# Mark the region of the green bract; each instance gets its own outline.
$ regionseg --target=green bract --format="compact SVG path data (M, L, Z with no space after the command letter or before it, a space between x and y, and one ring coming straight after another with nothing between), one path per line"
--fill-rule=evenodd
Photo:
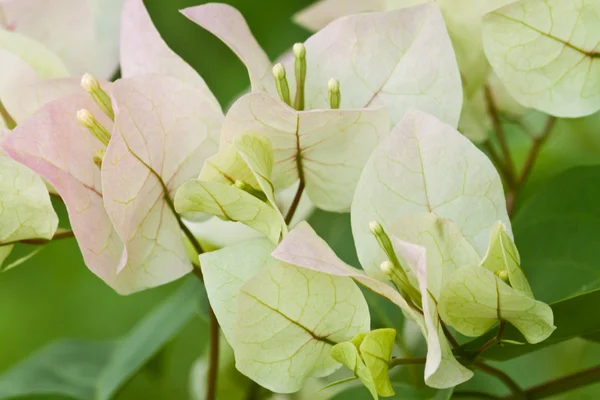
M486 250L489 233L496 221L500 220L510 227L500 176L487 157L468 140L454 129L432 116L416 110L410 110L372 154L364 169L357 187L352 208L352 227L361 264L368 273L383 278L379 268L380 264L387 259L369 230L369 222L376 219L387 231L401 215L417 212L428 212L455 222L481 256Z
M237 138L234 143L207 160L197 180L187 182L180 187L175 198L175 207L179 213L200 212L212 214L226 220L242 222L265 235L274 243L278 242L282 234L288 230L275 201L274 188L270 180L273 163L273 152L269 139L257 136L245 135Z
M349 340L357 334L368 330L370 321L367 304L356 285L347 277L333 277L315 272L303 270L277 260L269 256L275 246L265 239L254 239L210 253L200 255L200 261L212 307L225 335L235 351L236 367L247 376L271 390L278 392L293 392L300 389L305 379L310 376L318 377L327 376L340 366L329 355L330 348L337 343Z
M388 375L389 361L393 350L396 333L395 329L381 329L370 332L358 334L355 338L350 341L337 344L331 349L331 354L334 359L348 367L354 374L370 391L374 399L378 399L379 395L386 397L393 396L394 392Z
M483 37L486 54L495 71L513 96L522 104L559 117L576 117L588 115L600 109L600 54L598 46L600 39L600 0L522 0L501 8L484 16Z
M52 239L58 224L58 218L52 206L46 186L41 178L28 168L0 152L0 245L33 238Z

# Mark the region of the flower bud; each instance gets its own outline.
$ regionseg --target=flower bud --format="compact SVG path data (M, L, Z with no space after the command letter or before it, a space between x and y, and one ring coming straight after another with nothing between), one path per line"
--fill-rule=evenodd
M329 95L330 107L332 109L339 109L341 100L340 85L338 80L332 77L328 82Z
M289 88L286 76L286 72L284 67L280 62L274 66L272 70L276 85L277 90L281 100L287 104L287 105L291 105L290 95Z
M82 88L92 97L95 102L106 115L112 120L114 120L114 109L113 111L111 100L109 96L102 88L99 82L93 75L87 73L82 76L80 84Z
M499 269L495 271L494 274L504 282L510 285L509 276L508 271L504 269Z
M83 126L87 128L92 134L106 146L108 146L111 136L107 129L97 120L89 110L85 109L80 109L76 114L78 122Z
M307 70L306 53L306 49L303 43L296 43L293 47L293 51L295 60L294 67L296 86L296 90L294 102L294 108L297 110L304 110L305 106L305 83Z

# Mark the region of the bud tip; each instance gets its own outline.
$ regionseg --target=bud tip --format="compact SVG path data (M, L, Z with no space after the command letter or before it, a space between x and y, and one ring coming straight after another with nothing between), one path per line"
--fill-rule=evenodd
M379 235L383 233L383 228L379 222L374 220L369 223L369 229L373 235Z
M304 58L306 54L306 49L303 43L296 43L295 45L294 43L293 50L294 56L298 58Z
M284 66L280 63L279 63L275 65L272 70L275 78L280 80L285 78L286 76L286 72Z
M84 125L88 127L93 125L94 123L94 117L92 113L89 110L85 109L80 109L77 113L76 115L79 122Z
M392 262L388 260L387 260L383 262L382 262L380 266L381 271L387 275L391 275L394 267Z
M332 92L339 92L340 90L340 85L338 80L334 78L330 78L328 82L329 91Z
M81 81L81 85L83 89L87 92L90 92L95 91L100 89L100 85L97 79L92 75L88 73L86 73L82 76Z

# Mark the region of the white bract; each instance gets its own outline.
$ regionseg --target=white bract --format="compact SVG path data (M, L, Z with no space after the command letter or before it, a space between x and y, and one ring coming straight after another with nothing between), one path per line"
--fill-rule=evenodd
M483 35L486 54L495 71L515 99L525 106L538 109L549 114L561 117L579 117L591 114L600 109L600 20L600 0L521 0L490 13L484 18Z

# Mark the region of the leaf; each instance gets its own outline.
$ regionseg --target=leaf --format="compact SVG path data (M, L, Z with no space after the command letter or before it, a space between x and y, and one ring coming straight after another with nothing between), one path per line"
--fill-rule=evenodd
M6 30L0 30L0 49L17 57L27 65L39 78L50 78L65 77L69 75L69 71L61 59L53 52L41 43L22 34ZM10 67L7 71L11 71L15 77L19 77L18 73L22 72L21 68L12 70L12 72ZM12 63L8 65L13 67L17 66L21 67L23 64Z
M359 349L361 357L373 378L377 392L382 396L388 397L395 395L388 376L389 363L394 345L394 341L396 336L396 331L393 329L378 329L370 332L366 334L359 345Z
M600 82L595 78L600 72L600 52L597 45L600 40L600 3L595 0L585 0L578 2L567 0L521 0L501 8L484 17L483 36L485 52L495 71L512 95L524 106L538 109L546 113L561 117L578 117L592 114L600 109Z
M387 284L366 275L362 272L343 263L328 246L306 223L301 223L286 235L283 240L273 253L273 257L296 266L336 276L350 277L381 296L387 298L403 310L403 312L415 321L428 341L428 351L425 380L427 384L434 387L453 386L470 378L473 374L463 367L455 360L443 334L439 335L440 328L434 305L428 305L429 314L426 310L426 319L412 307L408 305L405 299L397 291ZM411 258L411 266L417 261ZM424 280L422 284L427 285Z
M368 390L373 399L378 400L378 395L374 380L374 378L362 359L356 346L351 340L346 342L338 343L332 347L330 352L332 357L352 371L353 373L362 383Z
M114 84L112 94L115 111L115 123L112 136L102 163L102 186L104 205L114 227L125 246L117 270L119 274L127 269L131 278L124 282L121 291L130 293L170 282L190 272L192 268L187 255L178 218L175 212L172 199L182 183L199 175L202 162L217 151L217 141L222 115L220 108L210 93L198 90L174 78L155 75L148 75L120 80Z
M418 388L402 383L398 383L394 382L392 386L396 394L392 397L389 397L390 400L448 400L452 397L453 388L440 390L436 390L429 388ZM366 399L369 395L364 387L352 387L341 392L335 395L331 400L349 400Z
M0 244L14 243L21 240L38 238L51 240L58 225L58 217L53 209L47 189L42 179L27 167L11 159L0 150Z
M276 94L274 81L271 70L271 62L252 34L242 14L234 8L225 4L212 3L183 9L182 14L220 39L238 56L248 69L251 85L253 91L264 91Z
M12 245L3 245L5 246L0 246L0 272L3 272L7 269L5 263L6 260L9 256L14 246Z
M582 335L590 335L600 331L600 319L589 317L596 314L600 295L600 270L597 266L597 246L600 236L596 222L600 216L597 202L600 192L597 186L589 183L600 180L600 166L575 167L558 174L539 185L535 193L526 199L514 219L515 236L520 252L523 271L529 279L533 291L538 299L551 305L557 330L545 341L537 345L507 346L487 351L484 356L494 359L510 359L529 352ZM504 338L523 341L522 336L515 330L506 329ZM469 348L477 346L479 341L469 343Z
M435 4L428 3L414 7L381 13L373 13L353 15L335 21L305 41L307 58L306 109L322 109L330 107L326 82L332 77L339 80L341 88L341 108L363 108L383 105L389 107L389 115L393 124L397 123L409 108L414 107L436 116L447 123L455 127L458 123L462 101L462 92L460 75L450 40L439 7ZM293 59L285 63L290 83L294 81Z
M36 255L43 250L45 246L39 246L24 256L20 257L8 264L4 265L4 262L9 255L11 251L14 246L10 245L11 246L0 246L0 272L5 272L18 266L24 263Z
M404 241L392 236L393 243L401 261L409 267L417 278L419 290L421 294L422 313L416 321L427 341L427 357L425 367L425 381L428 386L440 389L451 388L468 380L473 376L473 372L465 367L454 357L452 349L444 333L439 314L438 303L429 290L429 278L428 261L426 257L427 251L425 247Z
M123 338L111 341L88 341L69 339L53 343L34 354L0 376L0 398L7 398L37 395L60 395L72 397L81 400L110 400L124 384L191 320L195 312L194 293L199 284L193 277L143 319Z
M506 226L499 221L492 231L490 237L490 243L488 250L480 265L494 273L505 270L511 287L529 297L533 298L533 293L525 276L521 269L519 253L513 241L506 232Z
M172 50L167 45L154 25L142 0L125 0L121 18L120 56L122 77L126 78L149 74L156 74L174 77L200 90L216 104L217 102L204 81L197 72Z
M287 225L278 208L272 183L270 179L273 166L273 154L270 141L265 137L248 134L235 138L234 144L226 146L218 153L207 160L200 173L198 180L187 182L178 190L175 200L175 207L181 213L207 213L228 221L241 222L265 235L274 243L278 242L282 234L287 233ZM238 187L239 183L247 187Z
M417 212L400 216L391 226L389 233L400 240L423 247L426 253L427 283L427 291L437 300L446 280L457 270L465 266L479 264L480 257L469 241L464 236L459 226L449 219L443 219L432 213ZM415 287L419 286L415 271L403 266Z
M94 155L103 148L103 144L76 121L75 114L79 109L88 108L107 129L113 124L101 111L88 95L72 95L49 103L19 125L2 139L2 146L10 157L30 168L52 184L66 204L71 225L87 266L97 275L118 292L127 292L127 280L131 279L130 270L125 270L117 275L116 267L119 262L123 245L113 228L104 208L100 178L100 171L93 161Z
M266 236L273 244L278 242L284 230L281 220L281 214L269 204L246 192L230 185L216 182L205 182L197 180L193 180L182 185L177 192L175 199L175 208L179 213L194 212L204 212L229 221L241 222Z
M205 283L206 290L213 310L225 337L235 350L236 347L234 332L238 303L238 293L241 286L258 272L276 262L270 255L275 246L264 238L257 238L238 243L212 252L200 254L200 263Z
M434 117L412 109L374 151L364 169L357 187L351 213L353 232L361 265L370 274L384 278L379 268L381 262L387 259L369 229L369 222L376 219L387 231L401 215L417 212L428 212L455 222L481 255L487 248L489 233L496 221L500 220L510 227L500 177L487 157L462 135Z
M327 110L297 111L275 98L263 93L253 93L241 97L230 109L224 121L222 133L222 143L232 143L235 138L246 133L259 133L268 137L273 145L274 154L273 185L277 188L286 188L299 179L305 182L306 190L311 201L319 208L335 211L343 211L349 209L360 172L369 155L389 128L387 111L382 108L363 110Z
M358 288L351 279L319 273L279 262L263 270L240 287L234 335L237 369L267 389L280 393L290 393L299 390L307 377L325 377L340 367L328 354L334 344L352 339L356 334L369 330L370 322L368 307Z
M553 316L551 308L544 303L537 301L523 293L512 288L485 268L479 266L463 267L455 272L448 280L443 288L438 304L440 314L443 320L464 335L474 337L482 335L500 320L507 321L516 327L530 343L538 343L549 337L555 329Z

